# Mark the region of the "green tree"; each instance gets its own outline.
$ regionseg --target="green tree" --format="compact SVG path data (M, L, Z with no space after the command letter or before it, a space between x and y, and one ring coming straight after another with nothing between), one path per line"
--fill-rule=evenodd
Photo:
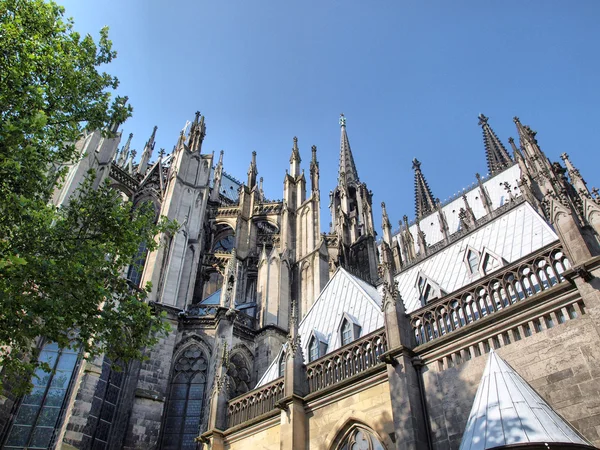
M154 211L142 208L136 211L106 184L92 190L93 173L66 207L58 208L50 203L51 196L64 176L65 166L77 156L74 144L85 130L103 130L109 136L115 129L111 124L122 123L133 111L121 97L112 98L111 92L118 87L118 79L99 70L115 57L106 28L102 29L97 44L90 35L83 37L73 30L73 20L64 18L64 9L54 3L41 0L0 0L0 364L4 380L9 380L12 389L25 390L29 385L29 375L37 367L36 348L40 338L57 342L60 346L79 345L86 356L105 353L113 359L141 358L141 349L154 343L166 327L144 300L151 286L132 290L123 277L123 268L133 263L140 243L146 243L150 251L156 247L155 235L173 226L162 221L155 225Z

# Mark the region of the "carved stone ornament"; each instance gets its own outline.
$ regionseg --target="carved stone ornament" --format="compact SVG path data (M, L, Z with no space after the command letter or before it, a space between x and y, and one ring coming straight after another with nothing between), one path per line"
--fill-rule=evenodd
M382 312L386 308L389 303L395 306L400 295L398 288L398 284L395 280L391 285L387 280L383 284L383 293Z

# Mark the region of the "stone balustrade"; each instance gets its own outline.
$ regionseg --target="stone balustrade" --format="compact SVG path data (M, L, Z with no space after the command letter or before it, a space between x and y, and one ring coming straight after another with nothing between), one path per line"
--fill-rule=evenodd
M470 324L487 316L566 281L562 274L571 266L562 248L559 243L554 243L541 249L534 254L501 268L478 282L437 300L410 314L412 326L417 346L426 343Z
M377 365L384 365L379 360L379 356L387 351L387 344L386 340L385 329L379 329L311 363L307 367L307 374L309 389L309 393L317 392L327 387L332 386L361 373Z
M284 392L284 379L281 377L274 381L249 392L239 397L232 399L228 404L228 427L230 428L275 410L277 402L283 398Z

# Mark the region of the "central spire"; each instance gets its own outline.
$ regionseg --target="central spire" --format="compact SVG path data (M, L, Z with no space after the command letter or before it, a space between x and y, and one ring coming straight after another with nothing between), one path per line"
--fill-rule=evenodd
M482 127L483 132L483 136L489 173L492 175L510 166L513 162L508 152L488 123L488 117L482 114L478 116L480 126Z
M350 146L346 130L346 117L341 113L339 122L341 127L340 154L339 166L338 185L339 185L344 181L346 185L351 184L358 184L359 179Z
M435 202L432 193L424 176L421 170L421 163L415 158L412 165L413 169L415 172L415 206L417 219L421 218L435 209Z

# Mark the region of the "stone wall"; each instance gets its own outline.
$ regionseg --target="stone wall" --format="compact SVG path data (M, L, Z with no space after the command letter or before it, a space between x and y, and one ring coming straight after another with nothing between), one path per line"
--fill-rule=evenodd
M556 411L596 446L600 446L600 337L594 319L587 314L581 315L586 309L576 309L577 317L561 323L554 320L550 329L544 321L538 331L532 326L532 335L527 337L520 327L521 339L516 341L511 333L509 344L501 337L496 341L489 339L490 348L500 344L495 351L525 379L549 404ZM479 383L487 361L486 347L479 343L481 355L477 356L471 346L471 359L465 362L454 360L453 367L446 368L448 364L437 361L428 364L424 369L424 382L435 450L458 449Z

